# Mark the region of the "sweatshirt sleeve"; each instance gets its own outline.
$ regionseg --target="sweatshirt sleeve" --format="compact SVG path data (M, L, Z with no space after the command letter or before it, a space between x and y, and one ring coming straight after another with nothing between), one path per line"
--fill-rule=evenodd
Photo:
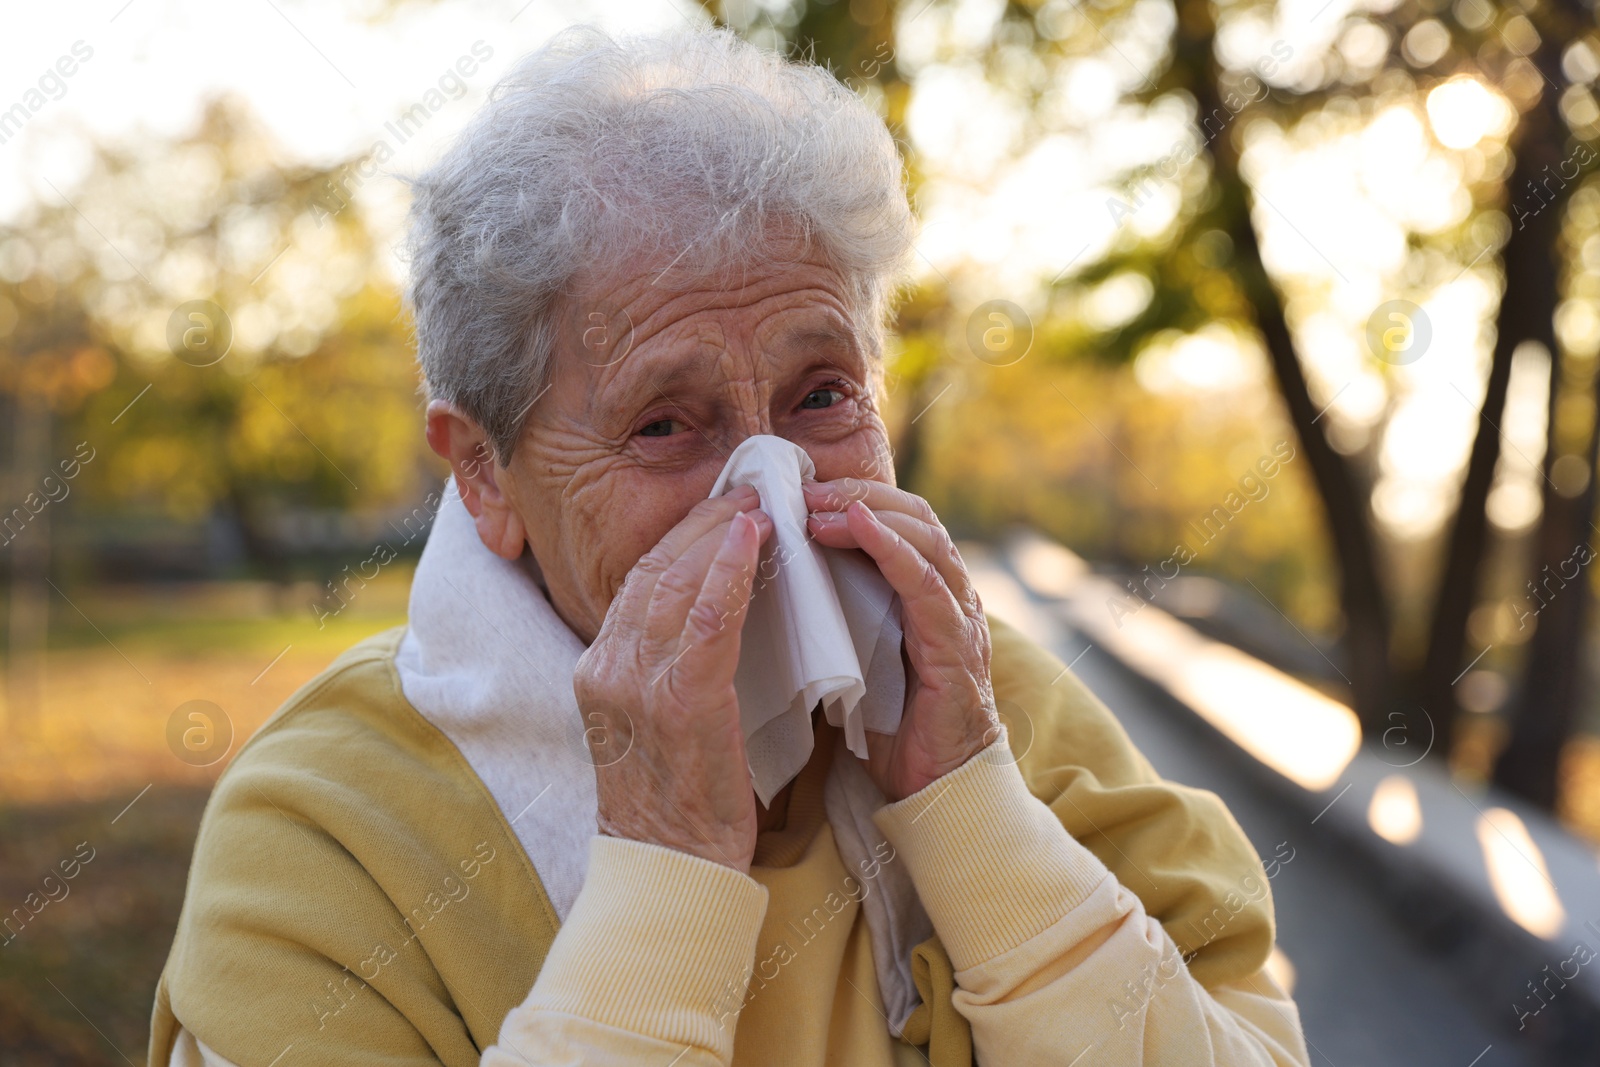
M482 1067L553 1067L598 1062L616 1065L709 1067L731 1063L737 1013L727 1001L727 989L738 988L751 969L769 892L748 875L710 861L654 845L603 836L592 838L587 876L527 998L504 1018L497 1043L483 1052Z
M1171 937L1093 853L1073 838L1049 807L1031 794L1003 737L955 771L876 813L874 820L905 862L956 972L955 1007L969 1020L979 1061L992 1065L1095 1063L1099 1065L1307 1065L1308 1058L1296 1007L1263 971L1207 988L1195 979Z

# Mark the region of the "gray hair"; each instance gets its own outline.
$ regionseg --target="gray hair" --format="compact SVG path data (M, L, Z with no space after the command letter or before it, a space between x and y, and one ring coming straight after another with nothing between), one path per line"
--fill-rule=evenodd
M843 279L851 324L880 368L883 335L914 235L901 160L884 122L827 70L760 49L722 28L616 39L592 27L573 27L517 62L440 160L418 177L404 179L413 191L406 250L411 266L405 297L414 317L418 355L428 396L456 404L486 431L501 462L510 461L527 410L548 381L561 312L558 305L579 271L603 271L675 251L674 289L728 276L731 265L773 254L773 221L788 224L787 237L818 253Z

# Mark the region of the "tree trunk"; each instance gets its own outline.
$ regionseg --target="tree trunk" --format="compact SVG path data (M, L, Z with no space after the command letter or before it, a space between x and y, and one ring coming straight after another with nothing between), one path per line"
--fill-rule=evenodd
M270 535L262 519L263 506L243 490L239 477L233 477L228 480L227 504L223 514L235 523L243 546L245 556L253 572L281 586L287 585L290 577L289 559L279 541Z
M1600 451L1600 418L1592 413L1582 453L1586 481L1574 499L1556 491L1551 473L1563 450L1556 416L1566 361L1554 337L1553 319L1558 302L1562 214L1579 173L1565 174L1567 130L1560 112L1558 86L1564 83L1560 52L1594 16L1575 0L1554 0L1540 18L1541 45L1530 58L1544 77L1540 102L1525 115L1524 150L1519 150L1517 175L1522 176L1521 155L1543 154L1511 190L1513 218L1519 229L1542 226L1543 239L1537 255L1530 249L1526 266L1515 267L1508 259L1507 304L1527 317L1528 336L1545 344L1552 354L1546 454L1543 459L1542 511L1532 570L1534 584L1553 593L1539 611L1506 746L1496 761L1493 777L1496 783L1550 810L1556 806L1560 755L1574 723L1585 674L1584 640L1591 580L1585 565L1594 557L1589 538L1597 496L1596 461ZM1600 373L1591 370L1593 396L1600 402ZM1510 281L1524 285L1514 301Z
M1556 418L1565 362L1552 334L1556 294L1555 240L1559 236L1559 216L1550 223L1551 239L1540 268L1548 273L1548 288L1539 306L1545 315L1538 321L1552 356L1542 490L1543 507L1532 560L1529 601L1523 611L1533 611L1536 624L1511 722L1511 738L1495 764L1494 777L1496 783L1552 811L1557 799L1560 754L1574 723L1585 680L1584 640L1591 593L1588 565L1596 554L1589 535L1596 502L1596 462L1600 447L1600 420L1591 422L1583 455L1588 480L1574 498L1558 491L1551 475L1556 461L1563 451ZM1591 371L1595 402L1600 404L1600 371ZM1562 205L1557 203L1546 210L1554 215Z
M1548 439L1554 444L1554 400L1560 383L1560 359L1553 331L1558 281L1556 255L1566 191L1553 189L1554 203L1532 193L1538 180L1557 168L1563 126L1556 92L1547 88L1539 102L1524 114L1514 139L1515 165L1508 186L1508 207L1514 228L1501 256L1506 280L1497 315L1497 334L1478 427L1451 530L1447 558L1439 577L1431 621L1428 648L1416 692L1436 725L1436 751L1448 757L1460 711L1456 682L1474 655L1466 646L1468 620L1480 597L1483 563L1489 544L1486 504L1500 455L1504 408L1515 348L1528 339L1542 343L1551 352L1551 414ZM1552 521L1548 474L1555 452L1547 447L1545 461L1545 526L1556 520L1568 552L1572 547L1563 505L1554 509L1563 516ZM1548 36L1532 58L1550 77L1560 77L1558 50ZM1545 562L1546 532L1541 528L1539 562Z
M922 427L916 417L934 398L930 388L931 375L920 375L913 387L907 409L915 421L909 421L901 430L896 441L893 456L896 486L911 492L917 492L916 484L921 477L925 450Z
M1549 481L1550 458L1545 465L1544 509L1539 528L1533 580L1545 605L1539 610L1509 741L1495 764L1494 782L1549 810L1555 809L1560 755L1575 719L1580 694L1586 691L1584 641L1590 596L1589 564L1596 553L1589 536L1596 500L1595 469L1600 440L1600 425L1590 431L1586 457L1589 479L1575 500L1554 491ZM1600 375L1595 374L1596 401L1600 403Z
M1346 462L1330 445L1318 421L1320 414L1309 394L1306 378L1284 315L1282 302L1263 264L1233 138L1233 127L1207 142L1221 199L1217 209L1235 246L1235 272L1248 297L1278 385L1323 505L1340 572L1340 595L1352 704L1369 738L1384 730L1395 687L1389 656L1389 615L1378 571L1377 553L1368 518L1368 498ZM1228 114L1218 84L1221 71L1214 55L1214 20L1208 0L1187 0L1180 6L1174 68L1189 73L1188 89L1195 94L1202 119L1215 113Z
M1544 464L1543 511L1536 541L1532 584L1536 590L1537 621L1512 722L1511 738L1494 766L1494 782L1551 811L1557 802L1560 755L1575 720L1580 695L1587 690L1584 640L1591 596L1589 565L1596 555L1590 536L1596 501L1596 462L1600 447L1600 425L1591 425L1585 456L1588 479L1575 499L1556 491L1549 475L1559 448L1552 431ZM1552 366L1552 403L1557 396L1558 369ZM1600 403L1600 373L1594 375L1595 402Z
M48 580L51 550L51 502L43 504L37 514L30 514L24 499L41 494L40 473L49 471L53 419L43 397L29 398L21 390L11 395L14 419L11 478L7 479L7 516L14 515L13 505L31 516L15 535L8 530L10 557L8 623L7 685L5 709L0 722L15 735L37 731L43 692L50 599Z

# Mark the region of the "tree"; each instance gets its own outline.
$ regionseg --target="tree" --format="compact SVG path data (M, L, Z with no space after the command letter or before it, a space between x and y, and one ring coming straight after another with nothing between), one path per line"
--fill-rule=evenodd
M1542 564L1566 556L1593 510L1592 496L1574 534L1574 508L1567 498L1551 493L1550 471L1558 453L1556 403L1561 387L1562 349L1553 331L1559 286L1561 218L1570 187L1550 188L1551 203L1539 198L1537 212L1516 204L1563 160L1567 129L1560 110L1561 47L1575 38L1583 16L1577 5L1561 0L1533 13L1545 24L1537 48L1527 57L1543 80L1512 136L1516 164L1506 185L1506 208L1516 218L1501 254L1506 280L1496 320L1496 338L1479 423L1451 530L1448 553L1438 580L1426 658L1415 687L1437 726L1440 751L1448 752L1460 711L1456 685L1467 663L1467 619L1480 600L1488 538L1486 504L1500 455L1504 410L1515 350L1524 342L1535 341L1551 354L1550 399L1538 559L1532 569L1536 577ZM1581 595L1574 594L1550 620L1541 619L1524 673L1524 710L1516 716L1518 722L1570 720L1570 708L1579 665L1575 654L1581 627ZM1554 797L1554 758L1531 777L1546 777L1547 789L1522 778L1518 790L1550 806Z
M277 520L289 507L378 512L414 497L424 465L416 372L395 286L386 280L385 249L350 198L351 184L373 169L353 160L331 167L287 167L241 101L224 97L209 103L197 128L170 144L129 150L99 145L82 182L47 199L0 240L14 258L33 264L19 287L48 286L57 294L60 339L41 336L46 320L30 310L17 337L18 350L59 376L84 346L99 354L105 380L62 404L58 438L102 447L76 484L87 514L157 514L194 523L220 514L238 525L250 564L271 576L286 577Z
M1567 351L1554 331L1564 264L1572 260L1562 242L1565 211L1578 185L1579 160L1594 160L1595 149L1569 137L1558 90L1567 79L1560 53L1564 43L1577 39L1593 17L1569 0L1561 0L1533 13L1539 20L1540 47L1529 57L1543 78L1539 104L1524 117L1526 151L1519 151L1517 170L1509 186L1517 225L1507 249L1508 282L1502 318L1551 352L1545 453L1542 461L1541 518L1534 541L1529 582L1538 603L1537 622L1511 718L1510 738L1493 768L1496 783L1544 807L1556 807L1561 753L1574 725L1588 666L1582 653L1592 594L1585 564L1594 555L1590 542L1596 503L1596 460L1600 453L1600 421L1593 414L1600 401L1600 379L1592 352L1579 359ZM1563 392L1583 392L1585 377L1590 394L1589 416L1576 434L1563 425ZM1514 264L1511 250L1525 234L1528 247Z

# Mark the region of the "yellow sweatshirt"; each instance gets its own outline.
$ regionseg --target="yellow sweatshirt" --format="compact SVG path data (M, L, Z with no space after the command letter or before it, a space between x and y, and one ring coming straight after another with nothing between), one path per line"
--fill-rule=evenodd
M915 972L922 1001L902 1041L888 1035L860 905L873 874L844 870L821 809L828 744L797 781L786 829L762 837L751 875L645 843L595 837L585 885L560 931L536 877L504 819L452 745L402 700L392 666L395 632L354 648L263 727L220 781L204 819L178 935L157 993L149 1063L185 1063L199 1048L210 1063L523 1064L1064 1064L1306 1064L1295 1006L1261 969L1272 942L1271 901L1260 862L1215 796L1160 781L1103 707L1050 655L993 618L995 695L1025 710L1033 729L1017 759L1004 741L874 818L891 847L882 863L905 863L938 935L918 948Z

